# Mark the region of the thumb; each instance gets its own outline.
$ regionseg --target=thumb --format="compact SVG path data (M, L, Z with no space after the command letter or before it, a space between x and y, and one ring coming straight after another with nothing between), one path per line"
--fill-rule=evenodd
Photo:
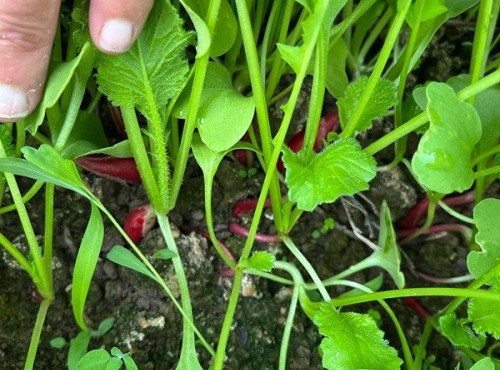
M0 122L11 122L24 118L36 107L42 96L49 60L59 12L60 0L18 0L14 1L0 1Z

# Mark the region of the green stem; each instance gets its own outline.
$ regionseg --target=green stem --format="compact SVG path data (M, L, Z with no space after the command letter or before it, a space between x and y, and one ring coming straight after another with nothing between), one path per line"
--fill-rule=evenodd
M206 73L209 61L210 49L206 54L198 58L195 63L194 70L194 78L189 101L189 106L187 114L176 164L172 179L172 190L169 210L174 208L178 197L189 155L193 134L197 121L200 102ZM207 16L207 24L210 34L213 35L221 2L221 0L210 0Z
M24 127L24 121L20 121L16 123L16 135L15 156L17 157L21 157L21 148L25 146L26 135L26 131Z
M489 175L500 173L500 165L496 166L494 166L474 173L474 178L477 179L482 178Z
M426 221L425 222L416 232L402 240L401 243L402 244L406 243L412 240L426 232L430 227L432 224L434 220L437 202L433 201L433 199L429 199L429 204L428 204Z
M49 276L49 278L52 282L52 269L53 247L54 214L54 191L55 187L54 184L48 184L47 182L45 190L45 209L44 242L44 254L45 268Z
M474 166L483 161L496 154L500 152L500 145L496 145L488 150L481 153L481 154L474 158L472 162L471 161L472 166Z
M88 106L86 110L87 113L93 113L96 108L102 96L102 92L98 91L97 92L92 99Z
M371 98L376 86L380 79L395 43L397 41L407 13L411 3L411 1L407 0L404 3L400 1L401 7L397 12L394 20L391 26L379 56L363 93L360 98L358 107L347 123L341 135L348 138L354 134L359 121Z
M20 221L26 237L34 264L36 273L39 277L39 281L37 284L38 289L45 299L49 300L53 300L54 296L52 282L49 278L49 274L46 270L44 262L38 242L25 205L22 198L17 182L14 176L9 173L4 173L5 177L18 213ZM5 158L6 156L5 150L2 142L0 140L0 158Z
M26 203L34 197L43 186L44 182L40 181L36 181L25 195L21 198L23 203ZM14 204L10 204L12 205L5 206L1 208L0 209L0 215L12 211L16 210L16 205Z
M38 347L41 334L45 320L48 309L52 301L47 299L46 299L41 302L32 335L24 369L27 370L31 370L34 368L34 364Z
M185 274L181 258L174 239L171 232L170 224L166 215L157 213L157 220L161 231L167 245L168 249L175 253L175 255L172 260L178 283L182 306L186 316L183 322L183 335L181 354L181 358L191 353L195 352L195 337L194 332L191 327L191 323L194 323L188 283Z
M434 320L430 319L426 321L422 335L418 346L415 358L414 365L414 369L418 369L419 370L422 368L422 362L424 358L425 354L425 348L432 332L433 327L434 327L433 321Z
M330 301L331 297L313 267L310 263L300 251L290 238L286 236L282 236L282 240L295 257L302 265L308 273L315 284L320 293L322 297L325 301Z
M256 112L265 163L269 170L269 165L273 148L272 145L272 139L265 92L259 67L258 54L256 48L255 40L251 31L251 22L245 0L237 0L236 5L248 67L252 88L253 95L256 106ZM282 231L281 198L281 193L275 167L271 167L270 172L272 179L270 191L270 195L275 224L278 231Z
M378 20L376 25L369 33L367 38L356 57L356 61L359 66L364 65L365 58L368 52L382 32L390 21L393 15L393 10L389 7L385 12L382 17Z
M392 299L405 297L434 296L443 296L470 298L475 298L495 301L500 302L500 293L491 291L463 288L435 287L437 288L413 288L385 291L372 293L354 297L338 298L332 300L334 306L338 307L374 301L382 299Z
M34 270L30 263L18 249L0 232L0 243L7 251L21 266L30 276L33 280L35 277Z
M283 270L289 273L292 277L294 284L294 288L287 317L280 347L279 364L279 370L285 370L287 361L286 361L289 342L291 332L296 311L299 294L303 280L301 275L299 271L295 266L291 264L286 262L277 261L273 264L275 268Z
M474 220L471 218L463 215L456 211L452 208L442 201L439 201L438 203L440 207L450 215L464 222L471 224L475 224Z

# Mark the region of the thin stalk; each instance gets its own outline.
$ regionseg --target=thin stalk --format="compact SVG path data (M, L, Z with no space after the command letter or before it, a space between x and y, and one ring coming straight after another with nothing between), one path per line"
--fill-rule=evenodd
M34 270L30 263L20 251L0 232L0 245L7 250L7 251L21 266L30 276L33 280L35 277Z
M14 203L16 207L21 224L28 243L33 261L35 265L36 272L40 280L37 286L44 297L49 300L53 300L54 296L52 283L46 270L43 258L33 227L29 218L27 210L22 198L17 182L14 176L9 173L4 173L5 177L11 193ZM0 158L5 158L6 156L5 150L2 142L0 140Z
M282 239L285 244L298 261L299 261L308 273L315 284L322 297L326 301L330 301L331 297L313 267L310 263L300 251L290 238L286 236L283 236Z
M421 369L422 367L422 362L424 358L425 354L425 348L432 332L432 330L434 326L433 320L431 319L426 321L424 328L417 350L414 363L414 369Z
M281 7L281 1L276 1L272 3L271 11L268 18L266 22L266 26L263 38L260 46L261 50L260 59L260 75L262 80L262 84L266 83L265 82L266 71L267 61L266 63L269 46L271 42L271 33L275 27L276 22L279 18ZM242 35L244 44L245 44L245 36ZM258 38L257 35L254 35L254 40ZM242 34L244 34L244 30L242 28Z
M495 166L482 170L478 171L474 173L474 177L475 179L479 179L489 175L500 173L500 165L496 166Z
M36 181L28 191L21 199L23 203L26 203L34 197L43 186L44 182L40 181ZM10 204L12 205L5 206L1 208L0 209L0 215L6 213L16 210L16 205L14 204Z
M199 108L204 82L209 60L210 50L207 53L196 60L194 68L195 70L193 83L189 101L189 108L186 116L186 120L183 132L175 169L172 178L171 198L169 204L169 210L174 208L178 197L189 155L193 134L197 121ZM221 2L221 0L210 0L207 15L207 24L210 34L213 35Z
M195 335L190 323L194 323L193 317L191 301L189 292L189 288L182 263L177 246L171 232L170 224L166 215L157 213L157 220L168 249L175 253L175 257L172 257L172 261L177 279L178 283L182 306L183 309L186 314L186 317L183 322L181 358L189 353L195 352Z
M397 12L393 22L390 28L379 56L362 95L361 94L359 105L345 127L345 128L340 136L348 137L352 136L355 132L359 121L381 77L395 43L399 37L400 31L404 23L405 18L411 3L411 0L406 0L404 3L400 1L401 7Z
M45 263L45 268L49 277L50 281L52 281L52 268L53 246L54 215L54 191L55 187L54 184L48 184L47 182L45 189L45 214L44 237L43 256Z
M441 201L438 202L438 203L440 207L450 215L464 222L471 224L475 224L474 220L471 218L463 215L456 211L452 208L448 206L445 202Z
M434 220L437 203L431 199L430 199L428 204L426 221L424 223L416 232L402 240L401 243L402 244L406 243L414 239L418 236L423 234L429 229L432 224Z
M279 370L286 370L286 363L287 353L291 331L293 325L294 317L296 312L297 304L301 287L303 280L301 275L299 271L295 266L291 264L286 262L277 261L273 264L275 268L283 270L289 273L292 277L294 284L293 292L287 317L280 347L279 364Z
M87 113L93 113L96 108L102 96L102 92L98 91L97 92L92 99L88 106L86 110Z
M498 153L500 153L500 145L496 145L488 150L481 153L481 154L474 158L472 162L471 161L472 166L474 166L481 162Z
M36 320L32 335L28 352L24 368L26 370L31 370L33 369L40 338L43 327L48 309L52 301L53 300L45 299L41 302L39 309Z
M16 123L16 135L15 156L17 157L21 157L21 148L25 146L26 136L26 131L24 127L24 121L20 121Z
M393 10L389 7L378 21L376 25L370 32L367 38L359 52L356 57L356 61L358 65L363 65L365 60L366 55L377 39L390 21L393 15Z
M253 95L256 106L256 114L258 123L265 163L267 167L270 162L272 150L272 139L265 92L262 81L262 77L259 68L259 60L255 40L251 31L251 22L246 3L242 0L237 0L236 5L248 67L252 88ZM281 198L281 193L275 167L271 167L272 185L270 189L270 195L275 224L278 231L282 231Z

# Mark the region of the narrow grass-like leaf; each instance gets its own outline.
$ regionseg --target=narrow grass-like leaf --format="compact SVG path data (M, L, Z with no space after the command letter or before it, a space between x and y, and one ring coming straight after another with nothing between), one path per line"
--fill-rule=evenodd
M443 194L448 194L456 191L461 192L470 188L474 180L471 162L471 154L472 150L481 137L481 123L477 112L470 104L460 101L456 96L452 88L445 84L432 82L426 88L427 101L427 111L430 121L430 127L421 140L417 150L412 159L412 168L419 182L428 189Z
M383 339L384 333L380 330L372 317L368 315L350 312L340 313L328 302L323 302L313 321L318 327L321 334L325 336L320 345L323 361L323 366L328 369L375 369L394 370L399 369L403 361L399 358L395 349L389 346L387 341Z
M345 195L352 195L368 188L368 182L376 176L376 164L373 157L363 151L357 141L346 137L337 141L327 147L320 153L314 156L312 160L308 161L303 158L302 151L294 153L287 147L283 147L283 159L286 169L286 182L289 188L289 198L296 203L301 210L312 211L318 204L334 202L338 197Z
M120 245L115 245L111 250L106 256L109 260L117 264L122 266L136 271L147 276L155 281L157 281L156 277L152 274L150 270L145 266L143 262L138 259L132 252Z
M475 241L481 247L481 251L471 251L467 257L467 266L471 274L476 278L478 278L500 263L500 200L491 198L483 200L475 206L473 214L475 225L478 231L475 237Z
M83 330L87 329L84 319L84 306L94 272L99 256L104 236L104 227L102 217L98 208L92 202L90 219L84 234L77 256L74 269L72 285L72 302L74 315L77 322Z
M356 133L370 128L374 119L382 118L387 114L390 107L397 103L396 92L396 85L392 81L381 79L376 86L369 103L365 108L361 117L355 129ZM359 79L349 85L346 89L344 97L338 100L339 118L342 129L349 122L355 111L359 109L359 102L368 82L368 76L361 76Z

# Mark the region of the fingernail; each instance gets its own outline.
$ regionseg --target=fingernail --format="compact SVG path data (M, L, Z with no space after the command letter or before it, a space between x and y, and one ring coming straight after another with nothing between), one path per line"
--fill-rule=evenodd
M129 49L131 45L133 36L133 28L132 24L128 21L120 19L111 19L104 24L100 34L99 39L100 47L105 50L109 52L118 53L123 52Z
M30 109L27 94L19 88L13 87L10 85L0 84L0 119L9 120L13 120L26 117L29 113Z

